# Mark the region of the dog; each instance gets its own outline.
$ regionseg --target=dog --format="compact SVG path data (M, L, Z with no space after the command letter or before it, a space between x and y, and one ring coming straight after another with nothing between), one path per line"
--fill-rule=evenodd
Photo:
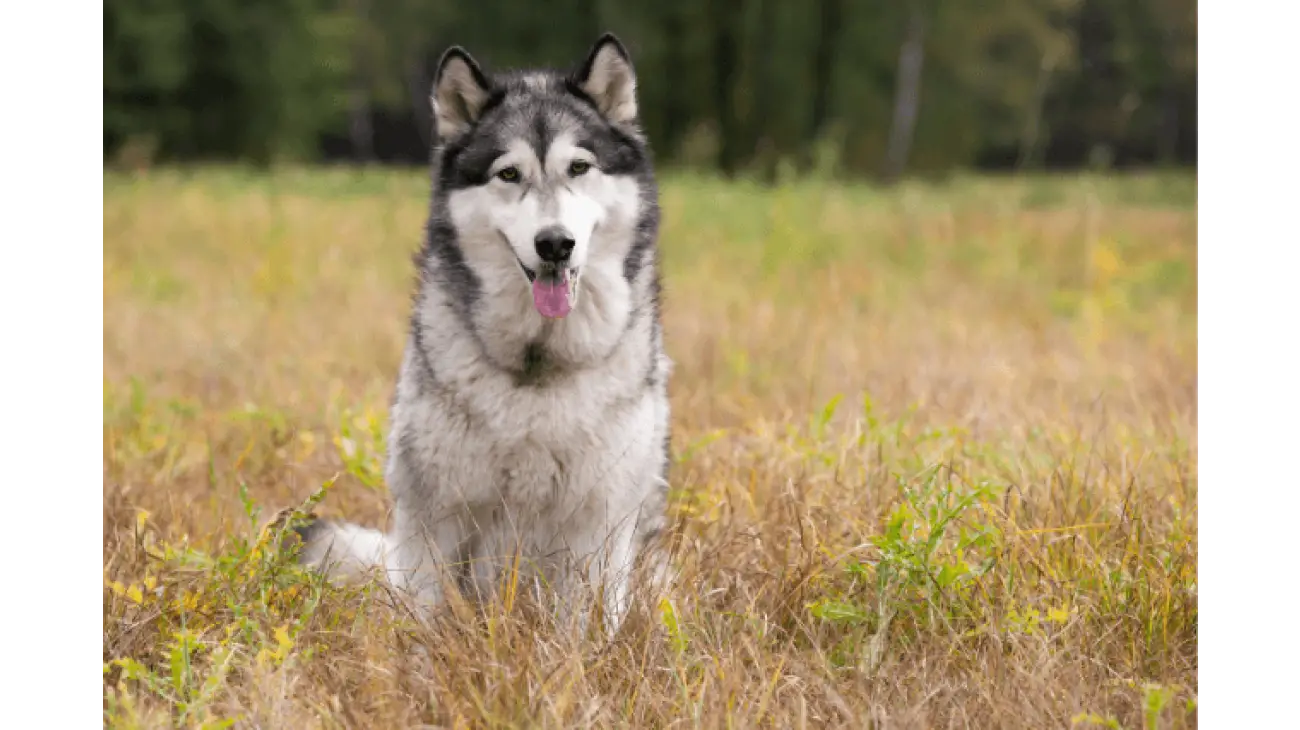
M661 317L658 192L647 141L639 126L636 76L628 51L613 34L602 35L574 71L528 70L489 75L462 47L451 47L439 61L432 92L435 130L431 161L431 200L424 244L415 258L418 278L406 344L392 401L385 476L394 506L388 533L340 522L313 520L298 528L301 563L343 578L382 568L389 580L427 606L437 606L449 584L482 600L522 567L531 584L557 588L561 614L587 622L584 603L602 612L606 631L615 631L629 609L633 568L666 526L670 410L667 389L672 363L664 351Z

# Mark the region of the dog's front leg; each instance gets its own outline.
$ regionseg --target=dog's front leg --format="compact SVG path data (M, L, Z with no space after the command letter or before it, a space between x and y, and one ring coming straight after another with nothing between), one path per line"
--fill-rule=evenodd
M593 576L598 576L603 593L603 603L606 633L611 637L615 634L626 616L630 606L632 573L635 561L635 524L633 520L628 520L616 526L610 537L610 546L603 556L605 560L592 571Z
M571 554L579 563L574 571L568 571L573 579L565 581L566 594L563 603L567 614L576 614L579 629L585 631L590 613L591 599L598 596L603 615L603 628L607 637L613 637L628 612L631 593L631 574L635 560L635 514L624 519L614 520L596 520L584 529L570 535Z
M442 602L444 581L454 581L461 547L471 532L465 515L458 512L439 514L404 511L399 508L395 515L394 531L390 538L391 550L387 570L389 579L394 586L409 594L425 608L431 608Z

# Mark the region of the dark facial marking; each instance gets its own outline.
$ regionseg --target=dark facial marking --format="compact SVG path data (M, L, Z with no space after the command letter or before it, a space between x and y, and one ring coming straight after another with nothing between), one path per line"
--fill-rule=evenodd
M529 142L538 160L545 161L548 150L554 139L554 131L550 126L545 114L539 113L533 117Z
M443 191L485 184L489 180L488 171L492 163L504 152L492 137L481 134L485 121L497 114L505 98L505 90L493 87L476 121L467 132L444 144L441 151L441 158L438 162L439 174L438 184Z
M578 141L578 146L592 153L596 158L598 167L607 174L622 175L635 174L644 162L644 156L638 143L618 129L605 124L604 127Z

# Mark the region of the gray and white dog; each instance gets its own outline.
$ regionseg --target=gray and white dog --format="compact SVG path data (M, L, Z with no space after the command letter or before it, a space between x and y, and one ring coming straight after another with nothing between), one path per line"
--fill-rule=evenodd
M416 259L419 273L410 328L391 411L386 477L395 506L388 534L345 523L316 521L301 529L301 562L347 576L382 566L391 581L427 604L439 602L447 578L481 597L495 591L512 565L574 600L579 586L600 588L607 631L616 628L629 607L630 575L640 553L664 526L669 425L667 382L671 365L661 342L657 191L645 138L639 128L635 75L627 50L607 33L574 72L530 71L489 75L459 46L445 52L432 91L437 137L432 154L432 197L425 242ZM586 601L561 600L565 616Z

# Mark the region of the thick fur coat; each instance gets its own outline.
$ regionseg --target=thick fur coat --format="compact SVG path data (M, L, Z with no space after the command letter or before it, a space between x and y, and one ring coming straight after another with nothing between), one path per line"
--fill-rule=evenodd
M657 192L646 142L638 127L635 77L628 53L615 37L606 34L574 72L528 71L489 76L459 47L444 54L432 92L438 138L432 153L432 196L424 246L416 257L418 284L391 412L386 475L393 502L392 524L386 534L345 523L316 521L301 529L301 561L347 577L381 566L391 581L427 604L436 604L449 584L480 598L496 591L516 560L535 584L560 589L562 611L570 612L588 603L583 588L598 588L607 628L615 628L627 610L634 562L664 525L669 427L667 384L671 364L663 349L659 303Z

